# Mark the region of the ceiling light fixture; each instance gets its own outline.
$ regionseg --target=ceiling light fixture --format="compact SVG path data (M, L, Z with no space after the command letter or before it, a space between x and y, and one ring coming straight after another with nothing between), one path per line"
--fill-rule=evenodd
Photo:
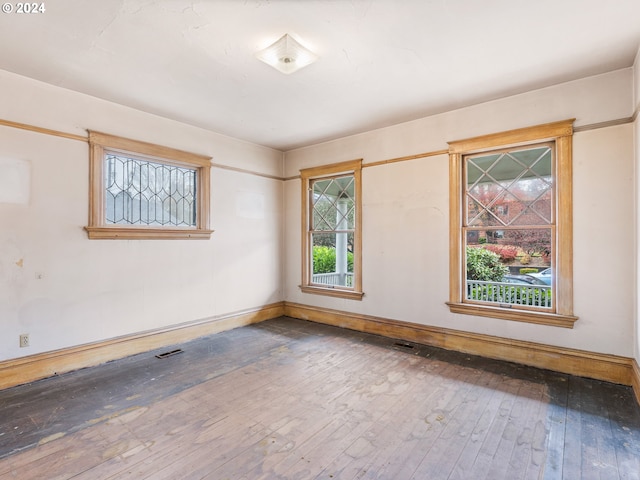
M257 58L285 74L290 74L312 63L317 60L318 56L305 47L289 34L285 34L281 38L271 45L263 50L259 51L256 55Z

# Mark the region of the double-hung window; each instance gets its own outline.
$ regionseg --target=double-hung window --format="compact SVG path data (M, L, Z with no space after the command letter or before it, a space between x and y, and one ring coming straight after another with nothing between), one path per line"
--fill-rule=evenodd
M361 257L361 160L358 160L320 167L301 170L303 218L302 232L303 240L302 265L302 281L301 288L303 292L328 295L354 299L362 299Z
M89 224L86 228L89 238L154 239L209 238L212 232L209 228L210 157L203 156L169 148L96 132L90 132L90 209Z
M571 327L577 318L572 314L572 167L572 120L549 124L449 143L450 167L450 299L448 303L452 312L567 327Z

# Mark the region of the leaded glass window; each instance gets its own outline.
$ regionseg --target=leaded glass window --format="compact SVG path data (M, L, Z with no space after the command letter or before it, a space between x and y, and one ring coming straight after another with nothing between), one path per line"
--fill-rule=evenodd
M465 212L464 216L466 280L465 296L467 300L517 306L527 308L549 310L553 308L552 275L538 276L539 271L553 272L554 226L553 144L536 145L464 156L465 193ZM492 253L479 252L474 249L481 249Z
M453 313L572 328L577 318L573 313L572 156L573 119L549 123L449 142L450 228L450 273L448 306Z
M303 230L302 281L301 288L303 292L326 295L359 300L363 297L361 271L361 159L301 170L303 213Z
M98 132L89 131L90 155L90 170L89 223L85 228L90 239L209 239L212 232L209 228L211 158L205 156L171 148Z
M196 197L197 177L197 169L165 164L107 152L105 156L105 219L107 224L149 225L195 227L197 211Z
M312 252L311 257L313 273L311 283L333 286L353 287L353 244L355 229L355 182L353 174L333 178L313 180L311 183L312 207L311 244Z

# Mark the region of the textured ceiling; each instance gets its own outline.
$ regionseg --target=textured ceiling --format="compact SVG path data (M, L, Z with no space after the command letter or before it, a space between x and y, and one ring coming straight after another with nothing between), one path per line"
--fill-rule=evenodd
M269 1L247 0L56 0L45 2L46 12L38 14L0 14L0 68L5 70L245 140L285 151L290 149L417 118L582 77L631 66L640 43L640 0L279 0ZM292 34L320 56L318 62L286 76L254 58L256 52L286 33Z

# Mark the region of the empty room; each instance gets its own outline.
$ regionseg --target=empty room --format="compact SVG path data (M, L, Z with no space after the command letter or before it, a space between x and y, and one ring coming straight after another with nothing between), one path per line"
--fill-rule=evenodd
M30 3L3 2L0 21L0 480L9 479L506 479L640 479L640 318L639 314L640 4L637 0L432 0L56 0Z

